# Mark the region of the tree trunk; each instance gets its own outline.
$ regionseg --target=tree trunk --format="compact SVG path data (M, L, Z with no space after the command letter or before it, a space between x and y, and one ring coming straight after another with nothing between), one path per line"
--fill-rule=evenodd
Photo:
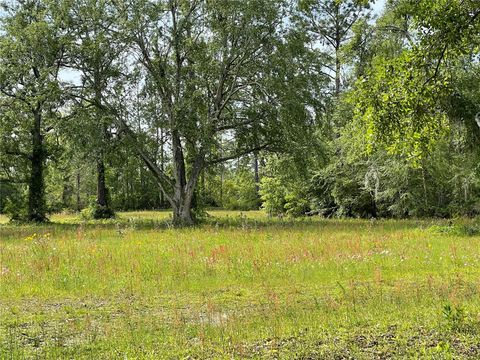
M335 95L338 97L341 91L341 69L340 50L342 43L342 27L339 22L340 14L340 6L338 3L335 8L335 41L334 45L335 57Z
M427 211L428 207L428 192L427 187L426 174L425 167L423 164L421 165L422 177L423 192L425 211Z
M195 186L197 181L191 178L187 186L187 183L182 187L176 186L175 192L172 203L173 219L174 225L179 226L190 226L194 224L195 220L192 211L192 202L194 194ZM196 176L198 179L198 174L192 171L192 176Z
M186 189L186 177L185 160L180 137L177 131L172 132L173 161L175 181L174 191L172 204L173 212L173 220L175 225L193 225L193 219L191 211L191 198L188 197L185 191Z
M174 225L179 226L190 226L194 224L195 220L192 213L191 204L191 200L184 199L182 203L173 205L173 221Z
M259 168L258 153L255 152L254 155L254 170L255 188L258 199L260 196L259 192L260 190L260 183Z
M337 96L340 94L341 90L341 64L339 56L339 50L336 50L335 69L335 95Z
M97 192L96 207L93 218L98 219L108 219L113 217L114 213L109 206L108 195L108 190L106 186L105 173L105 166L102 154L97 160Z
M108 190L106 186L105 173L105 168L104 155L106 147L106 143L108 140L108 132L103 109L102 106L102 95L101 74L100 70L96 68L93 75L94 81L95 97L95 101L97 105L96 112L96 116L100 124L99 132L101 136L99 144L99 151L97 155L97 192L96 207L94 215L94 219L105 219L114 217L114 212L110 209L108 199Z
M107 185L105 179L105 162L103 159L103 152L99 152L101 153L97 159L97 196L96 207L95 212L93 216L96 219L110 219L115 215L110 206L108 199L108 192Z
M81 209L81 193L80 195L81 177L79 169L76 176L76 203L77 211L80 211Z
M29 182L28 207L28 221L43 222L47 220L46 211L44 181L44 171L45 151L43 141L43 137L41 133L41 123L42 121L41 110L38 105L37 108L34 112L34 123L31 131L32 141L32 153L30 158L31 164L31 170Z
M105 167L104 162L102 158L100 158L97 162L97 201L96 201L98 206L108 208L107 193L105 178Z
M192 212L193 199L200 175L204 166L204 156L202 152L195 155L195 160L191 163L188 182L187 181L187 176L185 158L181 140L177 132L173 130L172 137L175 183L173 198L171 198L171 203L173 210L173 220L175 225L184 226L194 225L195 219Z
M190 226L195 223L195 219L192 212L192 202L194 194L195 186L189 186L185 185L184 187L176 187L175 193L173 199L172 205L173 215L173 219L174 225L179 226Z
M163 130L157 127L156 132L156 152L155 163L160 169L163 174L164 170L164 141ZM163 193L160 189L159 194L159 208L164 208L165 206L165 198ZM158 164L158 160L159 158L159 162Z
M71 207L71 197L73 192L73 188L71 184L71 178L70 174L64 174L63 179L62 200L62 207L67 208Z
M205 172L203 169L200 176L200 181L201 183L200 187L199 196L200 203L204 206L206 205L207 193L205 179Z
M223 164L221 165L220 176L220 205L223 209L224 206L223 197L223 189L224 177Z

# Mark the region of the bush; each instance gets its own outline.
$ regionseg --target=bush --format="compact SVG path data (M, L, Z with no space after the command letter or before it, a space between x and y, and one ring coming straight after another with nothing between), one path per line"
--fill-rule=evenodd
M286 213L285 212L285 208L286 200L285 201L286 191L282 185L280 179L276 178L264 177L261 182L261 188L260 192L263 203L262 207L263 207L269 216L274 216Z
M26 199L26 191L24 191L20 188L7 183L7 184L0 183L0 196L2 200L3 200L1 204L0 213L3 213L9 216L12 220L17 221L21 221L27 218Z
M223 201L222 205L225 209L234 210L240 210L244 211L251 210L257 210L260 205L260 200L257 193L256 188L255 180L251 173L244 171L239 171L234 178L226 180L223 185Z
M285 202L284 209L286 210L286 214L293 217L298 217L303 216L310 211L310 204L306 195L302 193L293 191L295 192L290 192L286 194L285 198Z
M95 204L90 206L86 208L81 211L80 215L83 220L93 220L110 219L115 217L115 214L113 210L109 208L104 206L100 206Z

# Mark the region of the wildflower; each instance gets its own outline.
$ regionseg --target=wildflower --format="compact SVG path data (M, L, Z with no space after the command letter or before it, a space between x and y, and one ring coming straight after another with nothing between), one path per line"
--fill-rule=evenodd
M36 240L37 236L37 235L35 232L33 235L29 236L24 239L26 241L31 242L35 240Z

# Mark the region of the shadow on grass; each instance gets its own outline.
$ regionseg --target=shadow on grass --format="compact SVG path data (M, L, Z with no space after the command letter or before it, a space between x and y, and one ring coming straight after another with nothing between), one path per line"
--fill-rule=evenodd
M11 222L0 224L0 232L1 236L18 235L23 229L26 233L37 230L46 231L73 231L81 228L86 230L91 229L110 229L119 231L126 230L144 230L199 229L204 227L224 229L243 230L251 230L271 228L276 229L289 229L296 231L326 227L340 231L352 232L367 231L372 228L390 231L398 231L417 228L426 229L433 225L432 221L438 224L438 220L391 220L339 219L328 219L315 216L310 217L290 218L266 217L253 218L241 213L233 213L232 216L223 214L222 216L209 215L198 221L196 225L185 227L175 227L171 218L160 217L156 218L128 217L122 216L111 219L99 220L84 220L80 218L72 217L65 221L52 221L40 224Z

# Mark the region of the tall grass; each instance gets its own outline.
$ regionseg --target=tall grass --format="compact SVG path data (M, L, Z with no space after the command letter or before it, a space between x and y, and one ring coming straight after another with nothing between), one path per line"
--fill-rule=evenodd
M201 358L262 357L339 357L372 358L381 353L399 357L411 355L469 357L480 353L480 347L475 350L480 318L480 237L433 230L429 221L291 220L268 219L260 212L247 213L213 212L204 224L195 228L173 229L169 225L167 212L134 212L120 214L117 219L101 222L82 222L72 215L53 216L51 224L40 226L17 226L6 224L0 226L0 354L6 358L43 356L49 358L110 358L114 357L171 358L192 356ZM460 309L465 326L451 326L445 315L445 307ZM435 230L443 223L435 222Z

